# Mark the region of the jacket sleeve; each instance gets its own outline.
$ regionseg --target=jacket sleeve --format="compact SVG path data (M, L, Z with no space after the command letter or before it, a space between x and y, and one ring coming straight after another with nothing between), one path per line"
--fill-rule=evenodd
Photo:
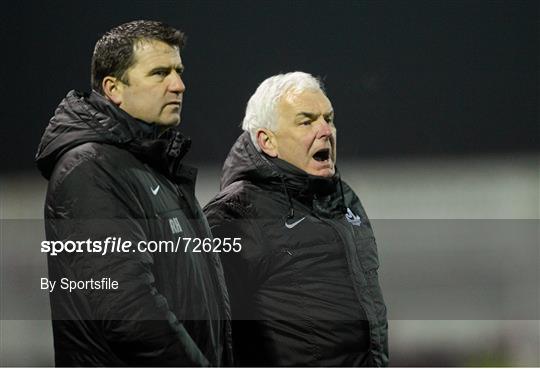
M250 213L250 205L232 201L210 202L204 209L214 237L221 238L240 238L242 247L240 252L220 253L222 263L231 305L233 346L235 366L256 366L258 362L271 362L262 358L263 353L260 349L260 343L264 341L263 336L264 332L256 309L254 293L267 276L267 265L260 253L264 248L264 234L253 217Z
M220 257L223 265L226 282L231 301L232 319L246 319L251 318L249 304L252 293L257 290L257 286L264 280L264 268L260 256L260 251L263 247L262 233L253 217L249 211L249 206L244 206L235 201L209 203L203 210L210 226L213 236L220 239L231 238L240 239L241 248L239 252L221 252Z
M171 310L167 300L156 288L152 268L154 261L152 254L138 251L135 247L140 240L147 240L148 230L147 216L129 183L117 177L118 173L108 170L95 161L89 160L76 166L48 197L46 209L47 225L47 238L57 240L104 241L109 237L116 237L116 241L131 242L133 251L127 252L114 252L109 248L106 254L86 252L76 253L63 253L56 256L49 255L49 264L64 265L63 272L69 271L76 280L99 280L109 278L118 283L118 289L102 290L88 289L84 291L87 305L86 313L81 313L81 319L90 319L101 326L105 341L117 357L129 366L210 366L208 362L179 319Z

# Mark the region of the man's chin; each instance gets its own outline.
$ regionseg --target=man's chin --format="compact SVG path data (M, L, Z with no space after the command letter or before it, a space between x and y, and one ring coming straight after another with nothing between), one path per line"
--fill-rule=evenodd
M323 173L319 175L321 176L324 177L330 177L334 176L335 172L335 169L327 169L329 170L323 171Z
M156 124L164 128L166 128L171 127L171 128L179 125L181 120L179 119L169 119L171 120L166 120L158 122L156 122Z
M319 169L312 168L311 170L307 171L308 174L321 177L332 177L335 173L335 169L332 165L332 167L324 168L317 168Z

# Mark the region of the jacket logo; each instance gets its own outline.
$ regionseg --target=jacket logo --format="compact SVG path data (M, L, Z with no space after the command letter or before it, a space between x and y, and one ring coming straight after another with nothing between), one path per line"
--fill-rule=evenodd
M160 188L160 185L159 185L155 188L151 188L151 190L153 194L153 195L157 195L158 192Z
M360 226L362 222L360 217L352 212L350 208L347 208L347 212L345 215L347 221L352 224L356 226Z
M307 217L304 217L302 218L297 221L293 223L288 224L286 220L285 222L285 226L289 229L292 229L293 228L305 219Z
M169 219L169 223L171 230L173 234L181 233L182 232L182 228L179 221L176 217ZM158 187L159 189L159 186Z

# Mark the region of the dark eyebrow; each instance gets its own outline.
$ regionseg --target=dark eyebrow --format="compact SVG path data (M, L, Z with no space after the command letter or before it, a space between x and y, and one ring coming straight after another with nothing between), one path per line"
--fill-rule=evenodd
M169 71L169 72L174 69L175 70L180 74L183 73L184 69L184 66L182 65L178 65L180 66L158 66L151 69L148 73L150 75L158 71Z

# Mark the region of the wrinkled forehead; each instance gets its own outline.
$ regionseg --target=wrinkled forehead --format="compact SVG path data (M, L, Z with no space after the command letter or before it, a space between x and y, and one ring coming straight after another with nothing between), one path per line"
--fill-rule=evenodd
M320 114L325 114L330 112L333 110L331 102L323 91L319 89L308 89L301 91L297 91L293 89L290 89L284 93L278 102L278 106L289 111L307 111Z

